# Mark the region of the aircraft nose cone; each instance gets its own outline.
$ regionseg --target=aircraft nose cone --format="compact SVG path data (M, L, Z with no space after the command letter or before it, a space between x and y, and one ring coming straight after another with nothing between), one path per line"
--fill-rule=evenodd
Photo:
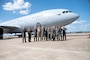
M74 20L77 20L79 17L79 15L75 13L72 14L74 15L72 15Z

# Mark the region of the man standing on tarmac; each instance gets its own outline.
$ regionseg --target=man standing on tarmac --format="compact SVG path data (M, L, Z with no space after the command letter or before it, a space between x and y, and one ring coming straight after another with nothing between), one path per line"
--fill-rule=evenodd
M62 29L63 35L62 39L63 37L63 40L66 40L66 30L67 30L63 25Z
M37 41L37 29L38 28L34 27L34 42Z
M59 32L58 34L59 29L58 26L55 26L55 30L56 34L55 32L57 42L59 40L58 35L59 37Z
M31 42L31 35L32 31L31 28L28 28L28 32L27 30L28 34L28 41Z
M61 26L59 26L58 31L58 39L61 40L62 40L62 30Z
M25 42L26 44L26 29L24 27L22 30L22 42L24 43Z

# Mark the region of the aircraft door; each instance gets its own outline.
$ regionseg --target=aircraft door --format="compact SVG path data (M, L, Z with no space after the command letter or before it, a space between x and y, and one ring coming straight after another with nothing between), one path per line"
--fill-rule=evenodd
M38 22L37 21L36 27L41 27L41 24Z

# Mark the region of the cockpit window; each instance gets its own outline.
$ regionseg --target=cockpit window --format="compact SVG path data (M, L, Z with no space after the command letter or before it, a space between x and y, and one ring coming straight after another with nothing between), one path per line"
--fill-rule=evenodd
M71 12L73 11L68 11Z
M64 13L65 13L65 11L61 12Z
M69 11L66 11L67 14Z
M70 11L64 11L61 13L68 13L72 11Z
M63 11L62 13L64 14L65 13L70 13L72 11ZM56 15L60 16L62 14L59 13Z

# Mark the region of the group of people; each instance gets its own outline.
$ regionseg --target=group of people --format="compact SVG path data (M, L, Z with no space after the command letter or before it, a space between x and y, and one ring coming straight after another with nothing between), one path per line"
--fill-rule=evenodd
M64 26L60 27L62 26L55 26L49 27L37 26L39 27L34 27L34 29L29 28L27 29L24 28L22 32L23 42L26 42L26 31L28 34L28 42L31 42L32 34L33 31L34 42L36 41L45 40L45 41L52 40L53 41L58 40L56 41L62 40L60 41L66 40L66 30L67 30Z
M22 42L25 43L26 43L26 32L28 32L28 42L31 42L31 37L32 33L31 35L32 31L31 28L25 29L27 28L23 28L22 31Z

